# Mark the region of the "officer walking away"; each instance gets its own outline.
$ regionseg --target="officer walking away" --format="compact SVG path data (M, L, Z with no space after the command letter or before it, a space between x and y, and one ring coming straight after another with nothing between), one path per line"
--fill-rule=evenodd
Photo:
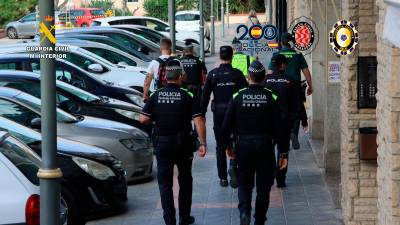
M233 93L247 86L247 82L240 70L232 68L231 64L233 53L232 47L228 46L222 46L220 49L220 58L221 62L220 66L210 71L207 77L203 90L201 102L201 110L205 115L210 100L211 92L214 98L211 104L211 109L213 113L214 131L216 142L216 150L218 174L220 181L220 185L224 187L228 186L227 159L222 138L222 125L227 107ZM236 189L237 181L234 173L235 164L231 160L231 167L230 171L231 177L231 186Z
M146 78L144 82L143 93L143 97L144 101L148 100L150 94L149 93L150 89L155 90L163 87L167 84L166 73L166 66L169 61L175 59L171 55L172 49L171 51L172 41L168 38L163 38L160 42L160 49L161 53L160 57L156 59L151 61L147 70L147 74Z
M283 33L281 39L281 44L282 48L277 54L281 54L285 56L288 60L288 62L285 74L293 79L296 92L299 96L302 93L301 88L301 71L304 75L308 84L307 95L311 95L313 91L312 80L311 74L308 68L307 62L302 54L297 52L291 47L290 43L292 40L292 36L288 33ZM300 149L300 144L298 139L300 120L296 120L294 128L291 134L292 147L295 149ZM273 73L272 69L272 65L270 62L268 74L272 74Z
M195 218L191 216L192 192L192 167L193 153L196 147L192 134L192 126L191 121L194 121L200 141L200 145L198 151L199 157L204 157L206 153L206 135L205 120L199 108L199 104L196 104L192 94L184 89L180 88L183 77L183 70L179 61L173 60L168 63L166 68L167 86L154 92L150 97L143 109L140 119L141 122L147 124L155 121L155 137L154 141L155 153L157 161L157 176L161 198L164 220L166 225L176 225L173 189L173 177L174 165L176 165L179 173L178 177L179 189L179 225L186 225L195 223Z
M201 95L202 87L204 83L207 74L207 70L205 64L199 58L194 55L194 48L192 43L186 42L183 51L183 55L180 59L180 63L181 62L186 75L186 79L183 83L183 87L187 89L196 96L194 97L198 99Z
M266 87L272 91L279 96L277 103L279 107L280 111L279 124L281 129L278 131L282 132L276 134L279 135L278 141L276 142L278 150L281 154L286 154L283 158L289 159L287 153L290 148L290 133L295 121L299 116L300 110L300 104L302 104L300 100L300 96L295 92L293 80L285 74L285 70L287 66L287 58L283 55L277 54L272 57L271 62L274 73L266 78ZM277 181L277 187L280 188L286 187L286 182L287 164L282 168L277 169L276 179ZM278 159L281 160L282 156L278 154Z
M223 141L226 148L228 156L236 158L238 165L238 191L240 218L240 225L249 225L252 206L252 191L256 181L256 190L257 194L255 204L254 225L264 225L266 220L266 214L268 210L270 191L273 184L276 165L273 143L276 138L275 133L279 133L280 126L278 126L279 110L277 103L278 96L264 87L264 83L266 71L259 61L254 61L249 68L250 78L250 86L234 94L226 113L225 119L223 123ZM233 131L235 142L235 154L231 148L230 137ZM283 158L280 162L280 166L284 166L286 159ZM286 152L279 154L284 158Z
M248 76L248 69L250 65L255 59L254 57L244 54L241 50L242 50L242 46L240 41L235 37L232 42L232 46L234 50L234 53L232 61L232 67L240 70L246 78L247 80Z

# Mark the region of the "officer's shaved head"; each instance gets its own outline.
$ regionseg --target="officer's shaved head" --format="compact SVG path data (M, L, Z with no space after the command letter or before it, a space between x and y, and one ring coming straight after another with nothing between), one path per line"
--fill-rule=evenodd
M161 38L160 45L161 50L171 50L172 44L172 43L171 39L167 38L163 38L162 40Z
M183 73L183 69L180 62L177 60L172 60L168 62L166 66L166 79L169 81L174 81L178 80Z
M258 83L260 83L264 81L265 80L266 72L265 68L262 64L262 63L256 60L252 62L248 70L249 72L250 78L253 82Z
M222 46L220 49L220 59L225 61L229 61L232 60L233 54L233 50L231 46Z

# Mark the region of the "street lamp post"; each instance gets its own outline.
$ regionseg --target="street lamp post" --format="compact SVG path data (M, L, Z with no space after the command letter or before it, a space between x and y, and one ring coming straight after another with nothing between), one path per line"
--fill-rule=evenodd
M211 48L210 50L212 55L216 54L215 53L215 26L214 22L215 24L214 17L214 0L211 0L211 13L210 17L211 23L211 41L210 45L211 44L210 48ZM217 1L218 3L218 0ZM218 16L218 13L217 14Z
M41 102L43 103L41 107L42 157L42 166L37 175L40 179L40 219L41 225L56 225L60 224L60 189L59 180L62 176L61 170L56 166L56 149L57 145L56 136L57 131L56 124L56 94L55 58L40 58L41 90ZM54 25L54 0L39 0L40 27L41 35L41 40L40 47L47 48L40 51L41 55L48 54L52 54L55 52Z
M222 32L222 37L226 36L225 35L225 25L224 10L224 0L221 0L221 18L220 16L221 20Z
M203 1L201 0L199 2L200 20L200 31L199 29L200 35L200 58L203 62L204 60L204 49L205 51L204 44L204 18Z
M227 22L227 26L229 30L229 24L230 26L229 19L229 0L226 0L226 8Z
M175 0L168 0L168 19L170 27L170 38L172 42L172 53L175 54L176 52L176 42L175 25Z

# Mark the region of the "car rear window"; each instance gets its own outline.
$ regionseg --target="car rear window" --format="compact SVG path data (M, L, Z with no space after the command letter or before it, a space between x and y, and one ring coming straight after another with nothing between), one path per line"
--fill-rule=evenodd
M104 16L104 14L105 14L103 10L91 10L90 13L91 11L91 15L96 16Z
M176 15L175 19L177 20L175 21L191 21L200 20L200 15L196 14L179 14L181 15Z
M34 184L39 186L39 178L37 177L37 173L41 164L39 156L35 153L28 147L13 137L9 136L0 144L0 152L17 167L20 172L24 174L26 178Z
M70 14L75 17L78 16L84 16L85 12L82 10L72 10L71 9Z

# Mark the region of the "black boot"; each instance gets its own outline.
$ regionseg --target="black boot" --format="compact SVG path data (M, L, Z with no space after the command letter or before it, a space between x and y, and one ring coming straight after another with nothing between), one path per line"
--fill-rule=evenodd
M228 180L226 179L221 179L220 182L220 186L223 187L227 187L228 185Z
M250 216L245 214L241 214L240 219L240 225L250 225Z
M191 216L184 218L180 218L180 220L179 225L189 225L194 223L195 222L195 218L192 216Z
M228 171L228 173L230 177L230 186L235 189L238 187L237 177L236 172L236 168L234 167L230 167Z

